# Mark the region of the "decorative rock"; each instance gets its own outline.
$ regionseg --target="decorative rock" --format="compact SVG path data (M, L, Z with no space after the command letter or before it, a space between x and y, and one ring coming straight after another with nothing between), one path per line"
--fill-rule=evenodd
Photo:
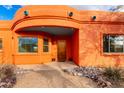
M77 73L78 76L82 76L82 73Z
M110 82L106 81L107 87L111 87L112 85Z
M5 82L0 82L0 87L6 84Z
M70 73L68 74L72 73L72 75L76 76L80 76L89 78L96 82L97 82L98 87L110 87L113 85L108 81L106 79L102 74L104 70L103 68L89 67L75 67L77 68L69 69L65 69L67 70L63 72L65 72Z
M74 76L78 75L76 74L78 73L73 73Z

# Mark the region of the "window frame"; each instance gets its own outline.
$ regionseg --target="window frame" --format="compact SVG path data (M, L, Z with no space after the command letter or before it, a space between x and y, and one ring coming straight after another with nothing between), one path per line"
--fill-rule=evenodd
M42 40L43 38L42 48L42 52L45 53L50 53L50 43L49 45L50 39L47 37L43 37ZM47 38L48 40L48 45L44 45L44 39ZM48 47L48 51L46 52L44 52L44 46L47 46Z
M124 36L124 33L101 33L100 37L101 35L100 43L101 41L101 49L100 47L101 51L100 49L102 55L106 55L104 56L109 55L107 56L111 55L109 56L113 55L114 56L120 55L124 55L124 44L123 46L123 52L104 52L103 49L104 48L103 41L104 40L103 37L105 34L108 35L114 35L112 36L116 35L114 36L119 35L120 35ZM122 42L124 43L124 41ZM109 44L110 44L110 43L109 42Z
M17 48L17 53L19 54L28 55L26 54L32 55L36 55L37 54L38 56L39 48L39 40L38 36L17 36L17 42L18 40L17 44L18 50ZM19 49L19 37L22 37L27 38L25 37L30 38L37 38L37 52L20 52Z

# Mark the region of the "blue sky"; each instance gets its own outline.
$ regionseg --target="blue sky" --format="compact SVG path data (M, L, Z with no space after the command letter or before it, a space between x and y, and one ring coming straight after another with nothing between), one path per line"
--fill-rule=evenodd
M16 12L19 8L24 7L21 5L0 5L0 20L12 20ZM79 10L106 10L104 11L108 10L107 11L112 7L114 7L116 6L106 5L68 5Z
M0 5L0 20L12 20L16 11L23 6L17 5Z

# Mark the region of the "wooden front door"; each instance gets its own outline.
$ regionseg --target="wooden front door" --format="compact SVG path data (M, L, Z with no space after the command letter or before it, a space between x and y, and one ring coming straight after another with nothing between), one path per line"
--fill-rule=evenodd
M59 62L63 62L66 61L66 41L64 40L58 40L58 60Z

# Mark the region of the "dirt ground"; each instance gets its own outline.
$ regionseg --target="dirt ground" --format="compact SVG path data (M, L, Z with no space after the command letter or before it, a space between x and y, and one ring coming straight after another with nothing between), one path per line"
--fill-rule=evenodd
M73 76L66 73L61 70L64 68L66 68L70 66L71 67L75 66L75 65L68 63L70 64L60 63L54 63L46 65L45 65L25 66L20 66L22 67L30 69L35 69L26 73L21 74L17 74L17 82L15 86L13 87L16 88L92 88L96 87L96 84L91 80L87 78L83 77Z

